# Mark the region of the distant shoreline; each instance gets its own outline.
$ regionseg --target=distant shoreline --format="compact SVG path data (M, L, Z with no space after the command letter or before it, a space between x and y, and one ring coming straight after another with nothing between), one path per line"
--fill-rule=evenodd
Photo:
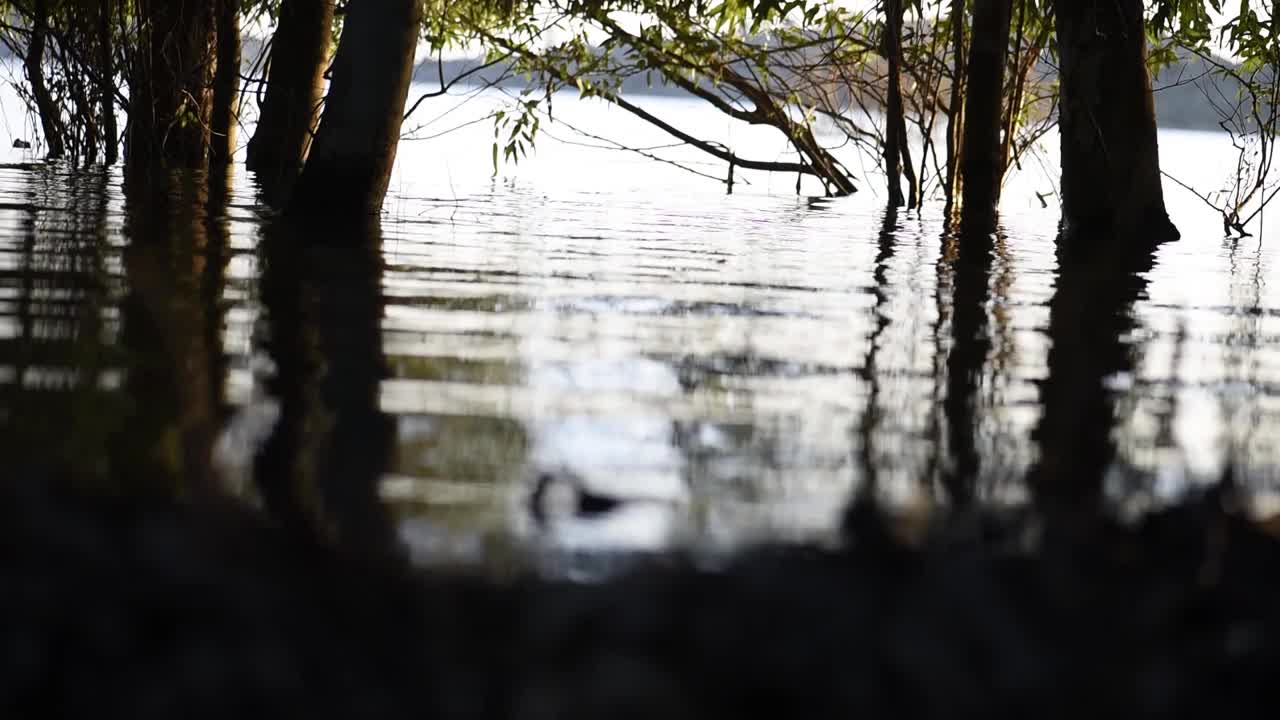
M1217 113L1204 97L1204 91L1198 83L1180 83L1180 79L1197 78L1206 72L1207 64L1197 57L1184 52L1182 63L1165 69L1153 77L1158 125L1162 128L1222 132ZM635 97L687 97L686 91L665 82L658 72L647 75L639 75L626 78L621 87L622 94ZM533 84L522 77L499 79L508 74L509 66L500 65L477 72L457 87L492 85L508 89L522 89ZM414 68L413 79L416 83L438 84L440 80L439 65L430 59L419 62ZM444 77L448 80L483 64L482 58L448 60L443 63ZM1207 80L1215 95L1234 97L1240 87L1235 81L1219 77ZM260 38L247 37L244 41L243 55L245 73L249 72L263 42ZM6 47L0 46L0 62L18 58Z

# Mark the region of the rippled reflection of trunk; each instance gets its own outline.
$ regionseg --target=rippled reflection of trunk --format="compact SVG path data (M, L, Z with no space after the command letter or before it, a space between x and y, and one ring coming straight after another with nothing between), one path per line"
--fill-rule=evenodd
M164 183L151 182L145 191L134 188L127 198L129 246L122 252L128 292L121 305L121 342L127 358L125 388L135 405L118 430L112 446L113 476L124 484L149 490L204 495L216 491L216 479L211 464L211 452L219 427L221 390L224 383L220 331L211 337L210 328L221 328L218 305L208 303L208 297L220 297L223 280L221 258L225 257L224 237L210 233L207 219L209 191L205 174L192 172L167 176Z
M325 244L315 241L318 228L302 229L281 221L264 229L264 271L261 288L271 327L268 349L277 371L270 387L281 406L280 420L255 462L255 478L269 512L293 532L312 537L321 537L369 556L398 552L389 512L379 499L378 484L388 462L393 430L392 420L379 410L379 388L385 372L380 325L383 309L381 286L381 233L375 221L337 236L333 228L325 229Z
M267 184L275 185L293 178L302 167L318 115L324 86L323 71L328 57L334 13L334 0L282 0L276 29L272 37L271 59L267 87L257 128L247 147L246 164Z
M952 460L943 474L943 483L953 504L964 507L972 502L980 469L980 457L976 445L978 417L978 393L991 346L987 307L990 296L990 279L993 255L992 235L981 233L944 240L958 245L952 275L952 294L951 347L947 357L947 384L943 408L946 419L948 444Z
M1151 254L1117 256L1113 251L1101 250L1092 254L1073 253L1064 248L1059 251L1058 286L1050 305L1048 376L1041 389L1043 414L1035 433L1041 456L1030 475L1031 489L1041 506L1049 512L1087 516L1100 505L1103 476L1114 460L1115 399L1106 386L1115 375L1134 371L1131 351L1123 336L1133 328L1132 305L1144 292L1147 282L1143 276L1152 266Z
M881 421L880 404L880 380L878 368L879 349L885 332L891 323L885 309L889 299L888 268L896 250L898 223L898 211L896 203L890 202L882 222L873 277L875 303L873 309L875 325L869 338L863 374L869 388L866 404L859 427L860 443L860 463L864 478L862 493L875 493L879 488L879 459L876 455L875 436Z
M381 208L396 155L418 35L420 6L417 0L365 0L349 4L333 66L332 81L323 114L307 161L289 202L296 214L360 215L376 213Z
M100 390L101 372L108 367L110 353L103 343L103 322L108 284L104 256L107 250L108 177L104 174L69 184L61 166L37 166L30 171L32 199L39 201L14 229L21 240L14 266L0 274L2 283L15 294L7 308L0 308L0 323L8 321L17 331L0 341L0 367L13 372L0 383L0 453L7 469L29 465L54 466L66 474L84 479L101 472L106 433L120 426L119 401Z
M232 172L230 168L224 167L212 171L209 175L206 215L207 242L205 246L200 296L205 321L202 329L209 359L209 375L212 379L208 386L210 406L214 415L216 428L222 429L230 414L226 393L226 379L229 369L229 360L223 341L226 318L224 314L227 271L231 256L231 248L228 215L231 200Z

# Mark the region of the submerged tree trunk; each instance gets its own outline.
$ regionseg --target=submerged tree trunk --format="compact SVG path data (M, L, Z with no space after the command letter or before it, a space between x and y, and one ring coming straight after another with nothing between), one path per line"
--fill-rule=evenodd
M963 232L969 235L994 232L1003 170L1001 135L1004 73L1011 14L1011 0L977 0L974 10L973 41L969 56L967 89L965 104L964 150L961 157L961 174L963 178L961 221Z
M967 65L965 39L965 0L952 0L950 14L952 38L953 74L949 100L949 112L946 142L946 176L944 190L947 218L953 217L961 192L961 176L959 164L963 149L964 117L963 104Z
M213 81L211 120L210 162L213 167L224 166L230 162L234 151L238 113L236 105L239 83L241 52L240 29L241 0L216 0L216 63Z
M66 130L62 123L60 111L45 81L43 64L48 34L49 8L47 0L36 0L32 9L32 28L24 62L25 70L42 127L49 158L58 158L65 154L64 139Z
M1056 3L1055 15L1061 70L1062 242L1069 244L1091 243L1106 238L1126 239L1133 235L1136 242L1149 246L1178 236L1167 215L1162 192L1153 95L1147 64L1142 0L1081 0Z
M330 91L311 151L290 200L291 213L353 216L377 213L381 208L394 162L410 80L419 24L420 4L415 0L365 0L350 4L334 62Z
M328 57L330 36L334 15L334 0L285 0L281 5L277 28L272 38L271 60L266 91L257 128L247 148L246 165L262 177L274 182L293 178L302 167L317 119L324 87L324 67Z
M141 24L133 59L127 139L127 161L131 174L144 173L167 167L201 168L205 166L209 153L215 44L214 4L205 2L175 2L171 0L137 0L135 9Z
M885 7L886 18L882 51L888 63L888 81L886 105L886 126L883 153L890 205L899 206L905 202L900 182L904 174L908 183L908 194L905 201L912 209L918 204L918 185L909 151L901 86L902 47L901 39L904 10L903 0L886 0Z

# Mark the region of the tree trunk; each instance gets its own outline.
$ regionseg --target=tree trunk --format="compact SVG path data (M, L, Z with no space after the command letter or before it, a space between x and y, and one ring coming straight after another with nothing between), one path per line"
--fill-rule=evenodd
M166 0L137 0L135 9L142 24L133 57L127 142L127 162L131 176L170 167L199 168L206 166L209 153L213 74L215 62L214 4Z
M102 0L96 4L97 38L98 93L103 132L103 153L105 164L112 165L117 162L119 135L115 111L116 86L114 82L115 74L114 45L111 20L115 0Z
M60 111L45 81L43 65L48 31L49 10L47 0L36 0L32 9L32 30L24 61L25 70L42 127L49 158L59 158L65 154L64 139L66 130L62 123Z
M959 164L963 149L964 115L963 111L965 76L967 67L965 37L965 0L952 0L950 14L952 37L953 75L949 101L949 112L946 142L946 178L944 189L946 204L945 214L949 218L953 217L961 194L961 176Z
M1141 235L1143 245L1150 246L1179 235L1167 216L1162 190L1153 95L1147 63L1142 0L1079 0L1054 4L1061 70L1061 94L1060 115L1063 217L1061 242L1071 245Z
M216 168L229 164L234 153L238 115L236 103L238 93L241 57L240 20L241 0L216 0L216 63L213 81L211 124L210 164Z
M973 43L969 53L967 91L965 101L964 151L961 157L961 172L963 179L963 197L961 213L962 231L966 234L981 234L994 232L1003 168L1001 137L1003 85L1011 12L1011 0L977 0L974 10Z
M886 101L886 126L883 153L890 205L895 207L905 204L900 181L905 174L908 183L907 203L912 209L917 205L918 189L907 141L904 107L901 90L901 73L902 57L901 38L904 9L903 0L885 0L885 23L882 52L888 63L888 83Z
M330 90L312 149L290 199L291 214L364 215L378 213L384 199L396 153L411 75L419 23L419 3L415 0L365 0L350 4L334 62Z
M324 69L328 54L334 15L334 0L283 0L277 27L272 39L271 61L266 91L256 131L247 148L246 166L271 182L293 179L302 167L317 119L324 88Z

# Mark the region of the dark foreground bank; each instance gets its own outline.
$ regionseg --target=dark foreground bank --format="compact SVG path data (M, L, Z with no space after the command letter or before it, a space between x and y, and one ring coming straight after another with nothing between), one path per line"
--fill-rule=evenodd
M646 561L605 584L583 585L525 577L501 579L415 570L393 559L370 561L285 536L255 512L229 502L192 505L157 499L92 499L35 485L8 485L0 512L0 716L100 718L589 718L1064 717L1196 717L1268 710L1280 651L1280 545L1212 497L1150 518L1138 527L1101 526L1073 535L953 520L917 549L894 543L873 511L851 512L849 547L839 551L796 548L759 549L716 569L677 556Z

